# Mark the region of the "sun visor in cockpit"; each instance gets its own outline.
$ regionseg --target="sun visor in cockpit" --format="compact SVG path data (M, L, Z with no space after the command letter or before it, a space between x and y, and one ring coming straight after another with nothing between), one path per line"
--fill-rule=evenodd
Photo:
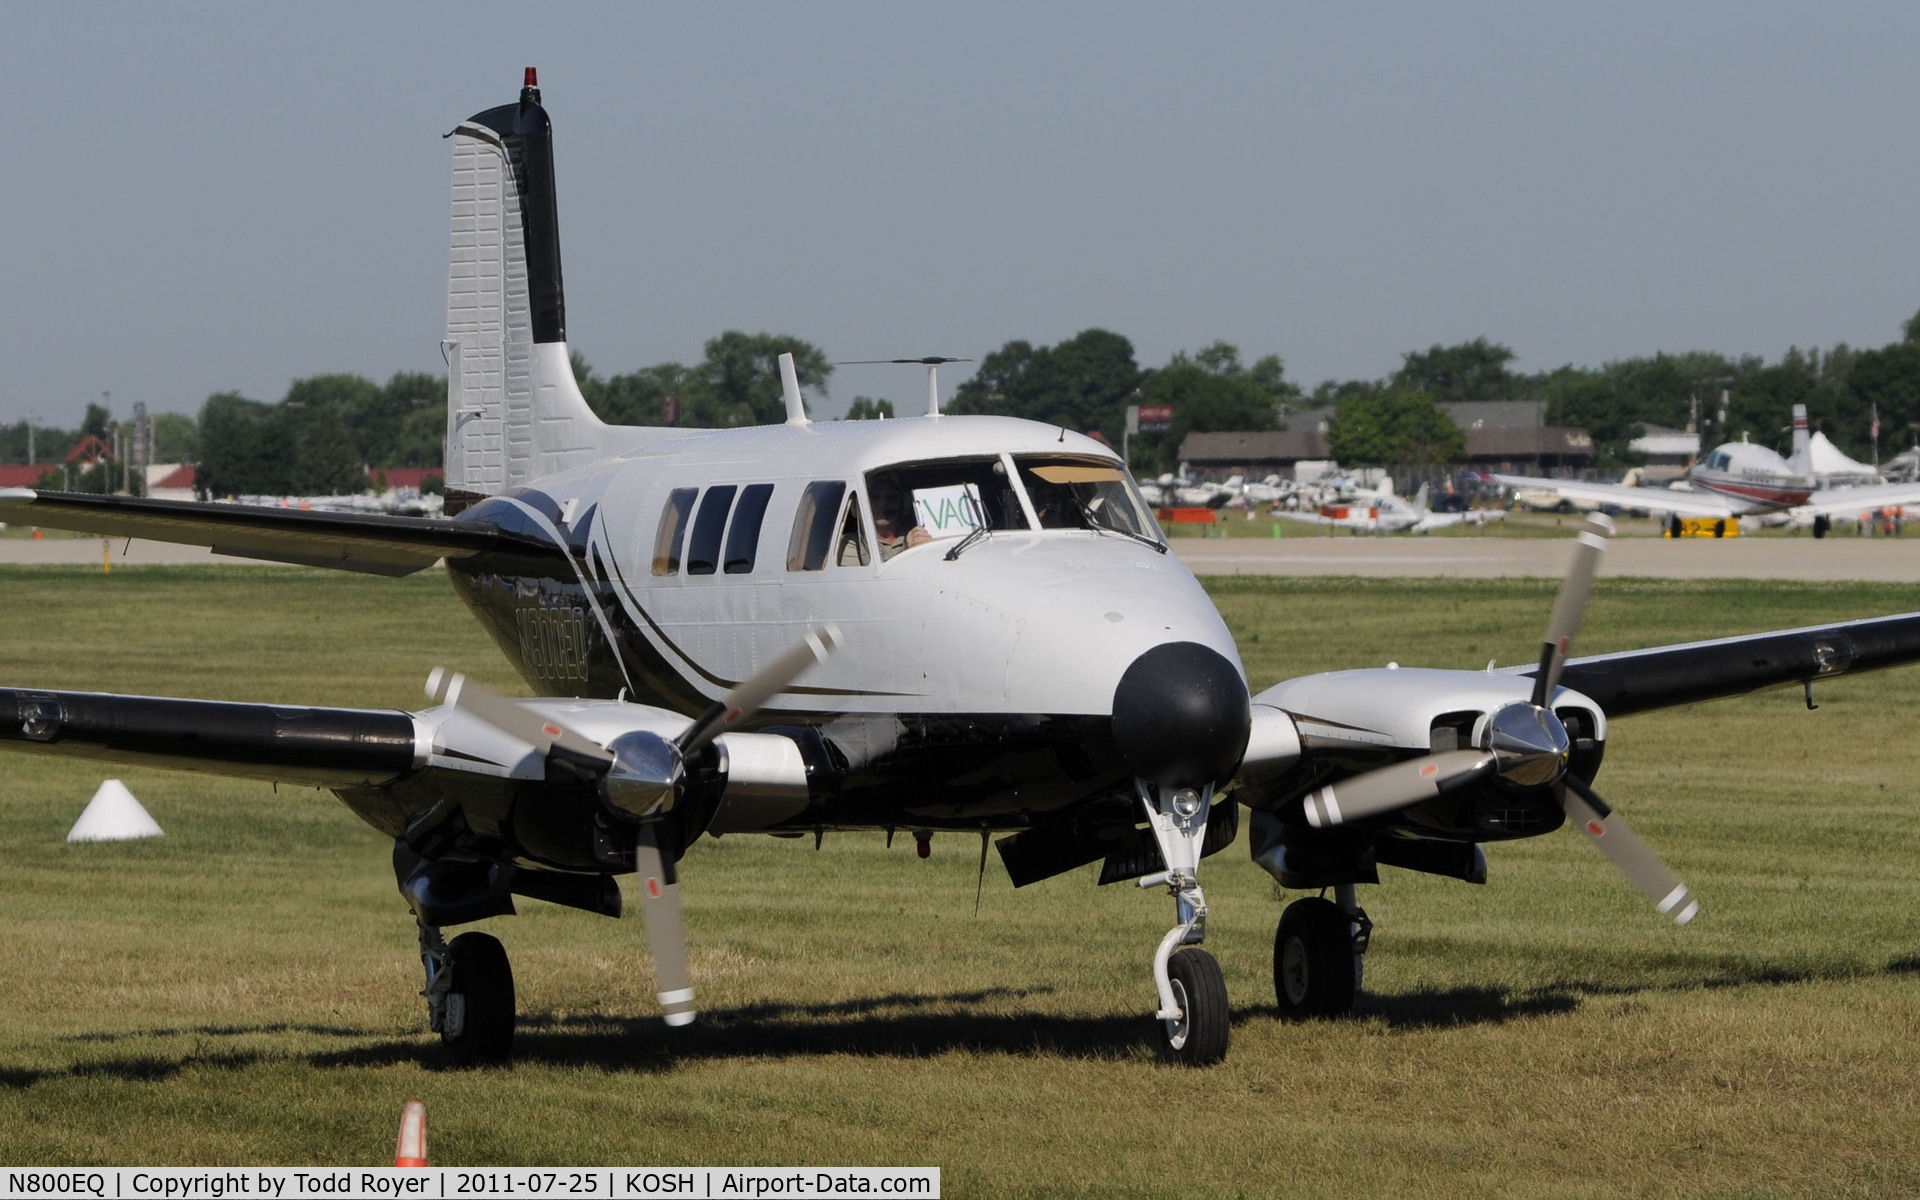
M1042 464L1028 467L1032 474L1049 483L1060 484L1114 482L1123 479L1121 471L1113 467L1083 464Z

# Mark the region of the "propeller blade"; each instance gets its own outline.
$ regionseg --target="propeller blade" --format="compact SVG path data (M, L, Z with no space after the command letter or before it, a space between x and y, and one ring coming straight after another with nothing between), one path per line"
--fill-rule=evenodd
M658 840L658 825L649 823L640 827L636 851L636 868L640 883L641 912L655 968L657 993L667 1025L677 1027L691 1023L695 1017L694 994L687 966L686 942L677 878L663 857Z
M1588 520L1589 528L1578 535L1573 562L1559 592L1549 622L1531 702L1537 707L1544 706L1553 693L1584 615L1600 560L1614 527L1611 518L1596 512Z
M1658 912L1671 916L1677 925L1686 925L1699 913L1700 905L1687 888L1628 827L1622 817L1581 781L1569 774L1562 780L1566 786L1560 798L1568 814L1602 853L1640 890L1654 903Z
M769 700L787 687L806 669L824 660L840 643L840 635L836 627L828 625L808 633L804 639L710 707L676 739L683 756L690 758L715 738L757 711Z
M426 694L433 701L457 707L497 729L532 745L544 755L557 747L568 754L595 764L611 766L615 757L595 742L557 722L542 716L529 708L458 673L449 672L444 668L434 668L427 681Z
M1327 828L1388 811L1395 811L1432 798L1493 768L1494 756L1484 751L1463 750L1416 758L1367 772L1311 792L1303 802L1308 822L1313 828Z

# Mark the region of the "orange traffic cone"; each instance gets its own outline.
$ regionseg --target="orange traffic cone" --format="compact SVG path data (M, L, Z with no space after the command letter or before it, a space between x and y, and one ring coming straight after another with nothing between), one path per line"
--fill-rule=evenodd
M409 1100L404 1107L397 1140L394 1164L396 1168L428 1167L426 1120L426 1110L423 1101Z

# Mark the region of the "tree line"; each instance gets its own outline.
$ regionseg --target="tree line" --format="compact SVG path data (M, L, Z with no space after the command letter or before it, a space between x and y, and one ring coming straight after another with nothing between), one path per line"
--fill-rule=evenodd
M1464 458L1464 436L1438 405L1462 401L1532 400L1544 403L1546 424L1585 427L1595 439L1596 466L1619 469L1637 462L1627 444L1649 425L1700 429L1705 446L1746 437L1781 446L1793 404L1806 404L1814 425L1854 458L1868 458L1876 410L1887 455L1920 440L1920 313L1903 324L1900 339L1879 348L1788 349L1777 361L1707 352L1666 353L1532 373L1513 371L1514 350L1486 338L1403 353L1399 368L1376 380L1324 381L1308 392L1289 378L1277 353L1245 362L1239 348L1223 341L1175 355L1158 367L1142 367L1128 338L1096 327L1049 346L1016 339L983 356L974 375L958 387L946 411L1016 416L1102 436L1119 447L1128 405L1171 405L1170 429L1131 438L1131 466L1143 475L1171 469L1189 432L1271 430L1297 411L1330 409L1328 436L1336 459L1349 464L1449 463ZM428 373L402 372L381 385L354 374L323 374L296 381L271 405L229 391L208 397L196 419L170 412L154 415L154 461L196 463L205 494L340 494L367 490L373 469L443 465L447 380ZM792 353L801 386L824 397L835 366L823 349L792 335L730 331L708 341L698 364L664 363L603 377L576 353L574 371L589 407L610 423L717 427L780 422L785 415L777 356ZM132 427L92 404L79 429L33 428L37 461L55 464L89 432L112 444L112 432ZM27 428L0 425L0 463L27 461ZM890 402L857 395L848 408L848 420L894 415ZM74 484L109 491L112 471Z

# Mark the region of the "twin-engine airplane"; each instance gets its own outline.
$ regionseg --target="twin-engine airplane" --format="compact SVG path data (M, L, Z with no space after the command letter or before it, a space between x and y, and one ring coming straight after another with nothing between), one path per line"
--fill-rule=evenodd
M1350 528L1356 533L1423 533L1464 523L1479 523L1479 514L1474 512L1434 513L1428 506L1428 486L1423 484L1411 501L1389 493L1359 493L1352 497L1325 501L1316 510L1296 512L1275 509L1274 517L1334 528Z
M1510 488L1555 492L1567 499L1667 514L1676 524L1682 517L1731 519L1743 516L1762 517L1782 514L1790 522L1810 525L1815 537L1825 537L1835 516L1920 504L1920 484L1900 483L1817 489L1806 407L1792 406L1792 455L1786 459L1767 447L1743 441L1721 444L1688 471L1689 491L1494 474L1493 479Z
M514 1030L513 974L499 941L478 931L445 940L442 929L511 913L518 895L618 916L621 874L634 873L667 1024L693 1019L676 865L701 834L849 830L1004 832L998 851L1016 887L1103 860L1102 879L1168 890L1177 918L1151 959L1167 1055L1189 1065L1216 1062L1228 1051L1229 1011L1221 969L1207 951L1200 861L1231 843L1248 808L1253 856L1286 887L1334 891L1292 903L1278 922L1273 967L1280 1012L1294 1019L1351 1009L1371 926L1355 895L1382 864L1484 882L1482 843L1547 834L1570 817L1664 912L1685 923L1698 905L1593 792L1611 716L1920 659L1920 614L1580 659L1567 658L1604 540L1585 533L1535 666L1506 671L1360 670L1295 678L1252 697L1227 627L1168 547L1120 459L1095 439L1016 419L938 415L880 422L809 423L788 361L784 425L716 430L607 427L587 408L569 370L548 119L530 72L518 102L479 113L453 131L453 228L448 300L448 521L12 490L0 493L0 519L211 546L219 553L401 577L444 561L449 580L540 699L507 699L442 670L428 682L434 706L413 713L0 689L0 745L326 787L392 842L396 882L417 920L431 1022L455 1062L506 1059Z

